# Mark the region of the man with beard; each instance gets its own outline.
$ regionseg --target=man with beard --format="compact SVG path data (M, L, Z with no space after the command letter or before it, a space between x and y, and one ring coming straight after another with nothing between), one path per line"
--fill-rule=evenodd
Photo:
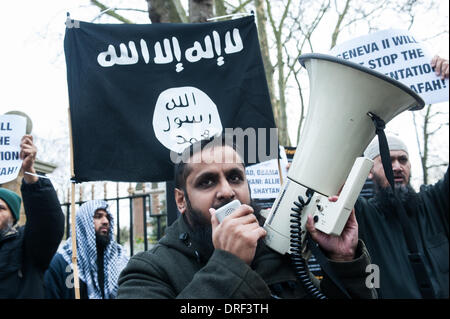
M182 154L183 160L175 166L175 200L181 215L167 230L166 234L152 250L133 256L119 278L118 298L194 298L211 299L300 298L306 297L306 292L297 280L289 257L280 255L266 246L263 241L266 231L261 227L263 221L256 207L252 206L249 187L245 173L245 168L234 146L227 144L228 139L223 136L195 143ZM312 238L318 240L320 245L330 259L330 263L352 297L371 298L375 296L375 291L366 287L365 282L366 275L365 268L370 262L364 244L358 240L356 220L353 213L341 237L319 235L310 219L308 226ZM236 199L243 204L219 223L214 210ZM327 277L320 282L320 289L329 297L343 298L343 296Z
M368 200L360 197L355 205L356 215L359 226L360 238L364 240L370 253L373 262L379 269L378 292L379 298L429 298L431 295L423 296L419 287L417 276L428 276L431 282L432 297L441 298L449 298L448 256L449 248L448 244L449 224L449 190L448 169L443 179L431 186L422 186L417 194L410 184L411 170L407 146L399 139L393 136L387 136L388 140L397 200L385 175L379 151L378 137L374 139L365 152L365 156L374 160L374 165L369 177L374 181L376 196ZM408 235L416 242L418 252L423 256L425 271L417 275L411 265L409 258L411 244ZM402 218L400 205L404 208L406 219ZM411 234L407 234L406 223L410 224Z
M37 174L34 167L37 151L31 135L24 135L21 141L20 159L23 159L22 165L23 179L21 186L21 192L27 221L22 227L17 224L20 217L21 197L14 192L0 187L0 299L44 298L44 288L43 275L59 245L64 232L64 218L57 195L53 186L49 179L41 178L26 173Z
M109 210L107 202L102 200L92 200L81 205L76 215L76 231L77 253L80 289L80 299L112 299L116 297L117 291L117 281L120 273L129 259L124 255L122 246L115 242L113 238L113 218ZM75 295L72 265L72 241L70 237L53 258L49 268L45 274L46 297L60 299L74 299Z

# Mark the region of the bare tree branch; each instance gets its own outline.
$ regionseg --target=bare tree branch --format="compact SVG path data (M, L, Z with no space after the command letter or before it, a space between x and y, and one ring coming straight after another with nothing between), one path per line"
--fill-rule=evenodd
M245 11L245 7L253 1L254 0L247 0L245 1L238 6L236 7L232 10L232 14L238 13L244 11Z
M340 32L341 28L341 25L345 17L348 12L350 5L350 1L352 0L347 0L344 8L343 12L338 15L338 20L336 24L335 28L332 34L332 40L330 49L334 47L336 45L338 36ZM335 2L336 10L337 8L337 3Z
M148 12L147 10L132 8L114 8L114 11L131 11L145 13L147 14Z
M121 22L128 24L135 24L132 21L118 14L117 14L113 8L110 8L105 5L101 3L97 0L91 0L91 3L96 6L104 13L101 14L105 14L110 16L116 19Z

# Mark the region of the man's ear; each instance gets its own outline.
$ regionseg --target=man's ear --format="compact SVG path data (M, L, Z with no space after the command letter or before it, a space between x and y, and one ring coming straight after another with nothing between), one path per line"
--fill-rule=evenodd
M371 170L368 175L368 177L371 181L373 179L373 175L372 170Z
M184 191L177 188L175 188L175 201L178 209L181 214L182 212L182 214L186 212L186 201Z

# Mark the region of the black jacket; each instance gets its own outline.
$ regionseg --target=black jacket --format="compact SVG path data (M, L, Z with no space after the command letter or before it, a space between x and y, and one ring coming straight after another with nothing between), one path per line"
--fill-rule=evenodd
M61 254L56 253L53 258L47 270L44 275L45 294L45 298L50 299L75 299L75 291L73 287L73 271L70 265L66 262ZM88 299L87 287L85 283L79 278L80 292L80 299Z
M44 275L45 298L50 299L75 299L75 293L72 267L68 264L60 253L56 253L53 258L47 270ZM103 299L104 299L104 264L103 262L104 250L97 247L97 272L99 284L100 285ZM88 299L87 285L79 277L80 299Z
M387 211L377 196L369 200L360 197L355 205L357 219L359 226L359 235L364 241L374 264L378 265L380 277L378 293L380 298L398 298L405 299L422 298L414 273L408 259L408 249L401 221L395 211ZM426 270L431 280L435 294L437 298L449 298L449 179L448 168L445 177L434 185L422 186L418 195L418 202L415 209L406 212L413 229L413 236L416 241L419 251L424 256Z
M40 178L38 182L31 184L26 184L23 180L21 190L27 221L25 226L16 228L0 239L0 298L44 298L44 290L43 279L44 273L57 249L64 232L64 216L61 209L60 204L53 186L49 180Z
M119 278L118 298L160 298L245 299L270 298L274 295L283 298L303 298L306 294L304 290L296 280L290 262L289 257L278 254L260 242L251 266L232 254L222 250L214 250L212 254L204 251L202 243L193 241L192 232L182 216L167 229L167 233L151 251L140 253L132 257ZM365 287L366 267L371 262L363 243L360 241L358 247L355 260L351 262L330 262L336 273L341 279L351 296L357 298L376 298L376 292ZM328 297L343 298L335 286L325 277L320 284L321 289Z

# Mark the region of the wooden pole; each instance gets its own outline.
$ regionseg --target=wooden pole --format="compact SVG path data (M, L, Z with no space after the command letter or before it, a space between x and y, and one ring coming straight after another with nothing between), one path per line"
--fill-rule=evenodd
M278 164L278 168L280 180L280 186L283 186L283 180L281 166L280 160L279 156L277 160Z
M76 232L76 221L75 198L75 183L76 182L72 181L71 186L71 229L72 251L72 264L74 279L75 299L80 299L79 279L77 259L77 255ZM70 145L70 159L71 177L73 178L75 177L74 168L73 149L72 130L70 112L70 107L69 109L69 123Z
M77 260L77 255L76 232L76 222L75 199L75 184L74 181L71 185L72 188L71 193L72 193L71 200L71 225L72 253L72 265L74 276L75 299L80 299L79 280Z

